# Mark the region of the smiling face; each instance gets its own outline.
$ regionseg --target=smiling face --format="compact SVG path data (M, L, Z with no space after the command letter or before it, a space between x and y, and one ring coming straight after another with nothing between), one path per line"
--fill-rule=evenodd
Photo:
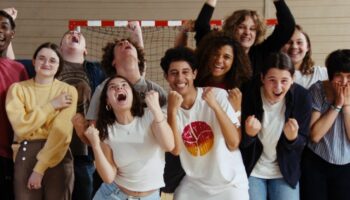
M11 41L14 36L14 31L11 26L10 21L9 19L3 16L0 16L0 54L1 56L3 52L7 50L8 46L9 45Z
M307 41L306 37L301 31L297 30L296 29L293 35L289 41L283 46L282 51L283 52L287 54L288 54L292 61L292 62L296 69L299 69L302 63L305 56L309 50L309 45Z
M262 82L263 86L263 91L264 95L269 102L273 104L282 101L293 83L293 79L291 73L288 71L275 68L270 68L265 75L261 77Z
M232 47L229 45L225 45L220 48L216 52L212 54L209 60L209 68L213 77L213 79L223 81L227 72L231 69L233 64L234 58L234 53Z
M107 104L111 106L115 111L122 110L126 110L124 109L131 110L133 98L131 86L129 84L125 79L121 78L114 78L114 79L110 81L107 87Z
M240 24L238 26L234 32L234 37L241 45L246 52L254 45L256 38L257 31L256 29L256 25L254 21L251 16L246 16L244 21Z
M37 54L34 60L33 59L33 64L35 68L36 73L36 77L38 76L42 78L53 78L57 72L59 67L60 60L58 56L55 51L49 48L42 48Z
M195 89L193 83L193 82L196 77L197 71L193 71L190 65L185 61L173 61L169 66L168 73L167 71L166 78L167 80L171 89L175 91L176 91L183 96L185 96L192 93Z

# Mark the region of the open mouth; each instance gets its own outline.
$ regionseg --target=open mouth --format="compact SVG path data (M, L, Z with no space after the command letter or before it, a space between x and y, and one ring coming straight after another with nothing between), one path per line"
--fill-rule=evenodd
M276 93L274 92L273 94L278 97L282 95L283 94L282 90L280 93Z
M79 43L79 38L75 36L72 37L72 42L75 43Z
M118 94L117 96L117 100L120 102L121 101L125 101L126 99L126 94Z

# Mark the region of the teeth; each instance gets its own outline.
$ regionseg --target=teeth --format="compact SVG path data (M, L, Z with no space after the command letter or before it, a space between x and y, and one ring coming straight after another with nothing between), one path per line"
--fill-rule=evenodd
M180 84L176 84L176 87L181 88L183 88L187 85L184 83Z

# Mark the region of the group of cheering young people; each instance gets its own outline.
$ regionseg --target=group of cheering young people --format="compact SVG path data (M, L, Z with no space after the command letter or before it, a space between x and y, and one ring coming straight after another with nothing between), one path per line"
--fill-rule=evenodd
M331 52L326 59L326 67L315 66L311 56L310 38L296 22L284 0L274 0L278 23L271 34L265 38L265 24L256 11L248 10L238 10L225 19L222 30L211 30L210 22L217 0L207 0L193 25L187 25L180 31L174 47L167 50L159 63L170 88L168 94L158 85L143 76L145 65L141 31L138 23L130 23L131 39L117 39L104 47L101 63L103 71L94 63L85 60L85 37L75 30L65 33L59 46L52 43L45 43L39 46L33 55L34 76L29 79L23 66L4 56L14 34L15 25L12 17L6 12L0 11L2 41L0 45L2 56L0 60L2 101L1 114L4 121L1 126L8 140L1 140L1 185L9 188L8 199L11 199L11 183L14 187L15 199L103 199L124 200L129 199L152 200L160 199L160 191L174 193L174 200L201 199L207 200L228 199L276 200L285 199L348 199L350 173L350 50L344 49ZM11 173L12 155L10 147L13 132L20 145ZM185 46L187 31L194 31L197 48L193 50ZM99 176L92 177L95 167ZM98 183L99 177L104 183Z

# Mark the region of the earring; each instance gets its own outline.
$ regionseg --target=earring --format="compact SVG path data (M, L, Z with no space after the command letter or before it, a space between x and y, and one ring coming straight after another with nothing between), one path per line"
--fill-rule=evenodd
M107 111L110 111L111 107L107 104L105 108L106 108Z

